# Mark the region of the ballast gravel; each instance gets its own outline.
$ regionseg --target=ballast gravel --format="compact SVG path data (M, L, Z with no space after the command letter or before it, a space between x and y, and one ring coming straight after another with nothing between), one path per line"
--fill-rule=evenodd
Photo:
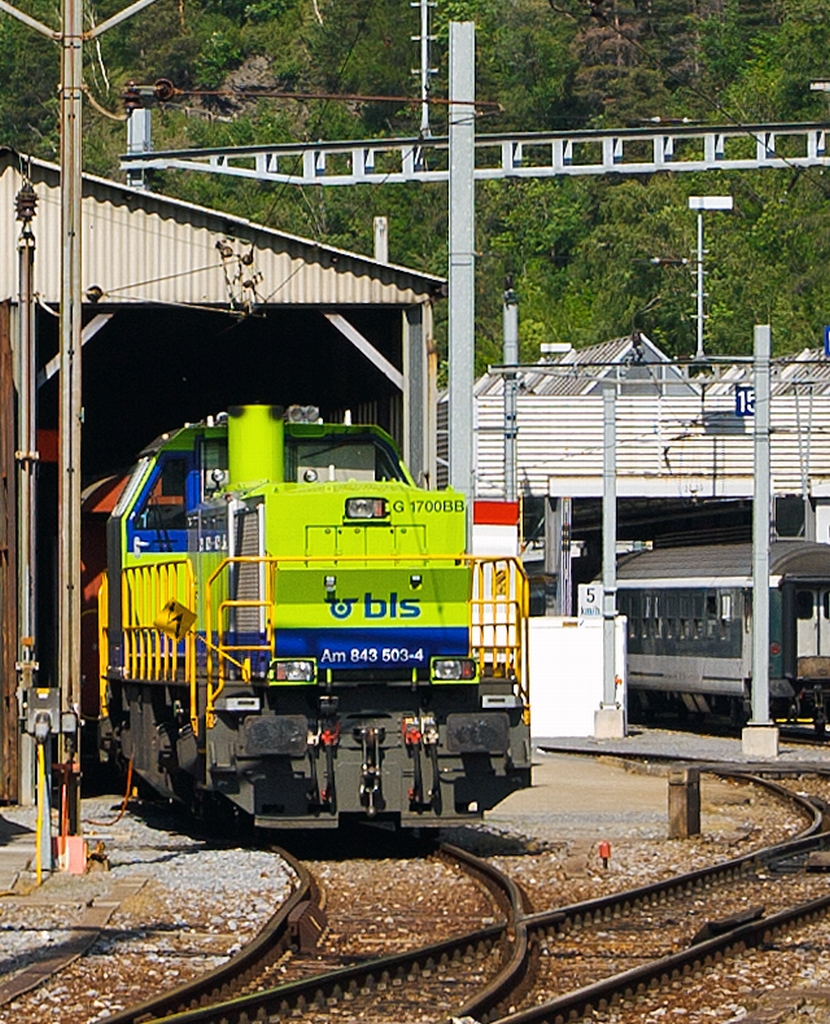
M118 880L145 879L140 891L123 902L90 952L42 986L0 1007L0 1024L88 1024L218 965L251 938L289 893L291 882L285 863L273 853L182 834L183 821L172 808L133 808L111 827L85 825L85 835L92 849L101 840L111 869L77 878L57 872L27 897L0 897L0 983L60 945L94 899L104 898ZM600 812L577 795L571 810L553 812L545 803L544 788L539 785L540 807L513 811L508 800L498 818L477 826L444 832L441 837L491 859L526 888L536 909L559 906L721 861L798 832L805 825L801 816L757 788L705 777L702 789L702 835L686 841L666 840L665 777L659 781L659 800L630 801L637 779L621 772L604 782L615 810ZM340 868L328 864L324 837L311 867L329 893L339 890L341 871L346 867L352 907L363 909L362 955L391 951L412 932L419 943L430 941L443 916L440 887L423 881L413 889L405 863L359 858ZM341 952L348 936L333 899L329 905L334 917L319 950L322 959ZM763 983L738 990L709 1021L741 1016ZM646 1009L652 1020L682 1019L689 1010L664 996ZM84 817L100 821L113 818L112 798L84 801ZM2 817L33 829L33 811L3 808ZM599 857L598 839L612 839L612 856L606 868ZM553 788L567 786L562 763L551 764ZM830 984L830 976L820 969L811 983ZM435 1020L426 1006L422 1020ZM611 1014L603 1020L632 1020ZM467 915L480 920L483 908ZM429 869L443 877L444 869Z
M288 896L292 887L292 873L284 860L272 852L182 834L182 817L166 807L151 806L140 816L130 811L109 827L86 823L84 835L92 850L101 842L107 868L78 877L56 871L37 889L33 880L21 879L16 888L23 891L0 899L0 986L32 964L53 956L69 937L71 926L80 924L88 905L106 899L120 881L143 882L139 890L121 903L89 952L49 981L0 1007L0 1023L88 1024L222 964L254 936ZM83 801L84 818L97 822L114 820L112 798ZM33 830L36 821L32 809L2 809L4 819Z

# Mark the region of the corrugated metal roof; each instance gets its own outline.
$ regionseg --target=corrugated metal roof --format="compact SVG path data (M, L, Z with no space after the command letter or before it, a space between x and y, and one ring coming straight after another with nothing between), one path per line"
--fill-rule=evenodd
M581 496L600 494L603 458L603 427L602 376L625 376L616 400L617 480L620 496L706 497L748 497L754 493L753 420L735 414L735 384L748 382L746 362L719 368L719 379L702 387L681 377L681 368L668 365L667 356L643 334L568 353L554 363L574 367L574 377L556 377L529 369L523 369L517 401L517 455L519 483L527 493ZM818 351L806 351L774 360L772 378L771 472L775 494L800 494L805 483L814 497L830 495L830 362ZM501 495L504 484L504 415L502 375L490 373L477 382L475 407L477 495ZM590 377L578 375L594 363Z
M700 579L720 577L752 577L752 544L725 544L635 552L620 559L617 569L618 582L637 580ZM830 575L830 545L800 541L779 541L770 545L770 575L790 574L805 577Z
M643 495L704 498L751 496L753 492L754 453L752 419L735 416L732 394L712 395L707 391L705 397L623 396L616 398L616 456L618 489L621 496ZM517 403L518 430L517 441L518 479L529 494L601 494L603 463L603 401L601 395L557 396L520 394ZM830 402L825 394L811 398L794 393L776 395L771 402L771 474L774 494L800 493L805 475L812 494L827 494L830 483ZM477 491L481 496L501 493L503 486L504 440L504 410L501 396L486 396L475 403Z
M680 371L671 365L667 356L641 332L588 347L570 351L541 359L538 364L539 369L523 368L519 375L519 390L525 394L559 396L589 395L601 389L603 380L611 375L625 378L627 394L635 393L637 380L652 391L654 382L658 380L669 393L694 394L693 387L684 380ZM497 373L483 375L476 384L475 396L501 395L503 389L503 376Z
M771 361L771 392L773 396L788 394L813 395L830 395L830 360L824 354L822 349L805 349L799 353L777 357ZM721 374L720 380L707 385L707 392L716 395L732 394L735 384L739 382L746 383L747 365L743 364L725 368Z
M82 287L101 289L101 304L172 303L227 307L232 300L239 306L254 294L242 281L256 280L256 304L347 305L412 305L440 293L445 280L282 232L248 220L90 175L83 175ZM39 202L32 227L36 238L35 284L42 301L55 305L59 300L61 247L59 169L56 165L26 158ZM16 194L22 183L19 154L0 146L0 203L9 215L0 219L0 249L9 256L0 262L0 297L16 296L18 288L15 252L20 228L11 215ZM231 255L223 259L220 245L227 242ZM243 264L240 257L251 253L251 263Z

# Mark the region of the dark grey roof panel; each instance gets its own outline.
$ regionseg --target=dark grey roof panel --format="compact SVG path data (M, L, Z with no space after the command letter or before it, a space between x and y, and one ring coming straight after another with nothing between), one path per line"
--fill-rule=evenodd
M729 544L697 546L639 552L624 556L619 561L617 573L619 581L637 580L730 577L750 577L752 573L752 544ZM797 541L777 541L770 546L770 575L830 576L830 545Z

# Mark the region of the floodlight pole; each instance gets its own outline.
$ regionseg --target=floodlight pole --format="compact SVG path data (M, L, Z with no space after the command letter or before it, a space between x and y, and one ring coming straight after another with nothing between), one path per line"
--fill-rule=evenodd
M695 359L701 360L705 359L704 346L704 322L705 318L704 307L704 274L703 263L705 251L703 245L703 210L731 210L733 206L733 198L729 196L691 196L688 200L689 209L697 211L697 248L696 271L697 287L696 291L697 299L697 343Z

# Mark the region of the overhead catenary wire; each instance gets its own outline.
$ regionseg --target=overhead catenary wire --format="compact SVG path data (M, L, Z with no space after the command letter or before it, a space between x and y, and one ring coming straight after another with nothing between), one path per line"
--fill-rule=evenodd
M555 0L548 0L551 9L575 20L590 18L600 22L616 35L634 48L655 68L676 81L693 94L701 99L729 121L735 127L745 132L748 137L760 145L764 142L748 125L745 113L741 110L740 117L735 115L717 98L693 83L683 78L672 68L663 61L653 55L638 41L609 19L601 7L604 0L590 0L590 10L582 12L578 15L557 5ZM795 166L783 155L775 154L794 174L785 193L789 194L797 178L806 169ZM826 187L822 181L811 174L808 180L819 188L825 196L830 195L830 188Z

